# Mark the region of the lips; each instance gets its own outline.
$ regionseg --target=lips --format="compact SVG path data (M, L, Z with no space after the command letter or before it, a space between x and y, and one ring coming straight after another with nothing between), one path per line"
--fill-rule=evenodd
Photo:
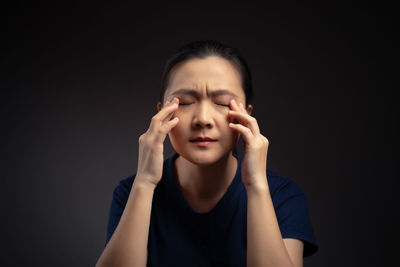
M213 142L218 140L207 137L197 137L189 140L191 141L189 142Z

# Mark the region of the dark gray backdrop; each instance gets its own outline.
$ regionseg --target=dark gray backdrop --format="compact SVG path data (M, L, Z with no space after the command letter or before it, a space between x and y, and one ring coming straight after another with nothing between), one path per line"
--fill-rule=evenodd
M165 61L179 46L196 39L219 39L240 49L252 69L256 97L254 115L258 120L262 132L270 141L268 166L282 175L294 179L308 196L311 217L320 248L318 253L305 260L305 266L390 266L395 249L391 244L397 231L394 221L394 146L396 114L393 87L388 81L388 65L392 63L390 37L390 15L380 8L336 3L316 6L253 4L241 2L220 4L201 1L194 3L158 3L121 5L49 4L18 3L2 9L1 78L2 110L1 247L0 266L93 266L102 251L105 240L108 212L113 190L120 180L135 173L137 162L137 139L148 127L151 116L155 114L162 68ZM167 141L166 156L173 152Z

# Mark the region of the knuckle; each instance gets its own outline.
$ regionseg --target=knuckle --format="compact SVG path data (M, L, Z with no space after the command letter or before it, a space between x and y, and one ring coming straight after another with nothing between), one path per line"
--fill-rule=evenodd
M150 133L152 132L146 132L146 133L141 135L139 138L139 144L143 145L148 146L152 144L154 140L154 138L153 134Z
M158 130L158 134L161 135L165 135L167 131L166 131L165 127L160 127Z
M146 134L143 134L139 136L139 143L143 143L146 137Z
M263 137L264 143L268 145L269 144L269 140L265 137Z
M151 120L153 124L154 123L155 123L159 121L158 117L156 116L158 115L154 115Z

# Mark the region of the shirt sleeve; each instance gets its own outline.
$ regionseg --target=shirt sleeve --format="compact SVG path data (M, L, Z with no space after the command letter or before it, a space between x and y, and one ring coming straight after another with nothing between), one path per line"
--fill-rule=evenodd
M303 257L309 256L315 253L318 249L318 244L315 238L309 214L307 198L302 190L295 182L291 180L269 172L268 181L270 185L270 190L275 210L281 233L283 238L294 238L302 240L304 243L304 250Z
M120 182L113 192L113 196L109 213L109 217L107 229L107 236L105 244L106 245L110 239L116 228L117 227L125 207L129 196L134 179L134 175L121 181Z

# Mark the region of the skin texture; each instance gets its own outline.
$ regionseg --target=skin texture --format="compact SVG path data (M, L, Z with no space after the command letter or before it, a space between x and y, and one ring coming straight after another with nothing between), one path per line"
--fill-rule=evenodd
M175 162L178 179L183 195L192 207L199 212L205 212L212 208L224 194L234 176L237 165L236 159L231 153L239 138L239 133L231 129L228 124L234 120L228 117L231 99L235 99L240 103L245 103L245 94L241 87L240 75L230 62L218 57L211 57L204 59L193 59L176 66L172 71L169 86L166 91L164 99L169 100L178 97L180 106L173 116L179 118L179 122L168 134L172 145L177 153L181 156ZM199 136L206 136L216 140L210 147L204 148L196 146L189 140ZM217 91L222 89L228 92L223 94ZM181 89L190 89L191 93L185 92ZM252 106L248 106L248 113L252 111ZM160 102L157 109L161 109Z
M95 266L146 266L147 262L147 248L152 202L153 196L155 188L162 176L163 152L163 143L168 132L179 122L178 118L170 120L173 113L178 107L178 99L174 101L166 104L164 108L152 117L149 129L139 137L139 150L138 167L135 179L123 213L119 223L97 262Z
M157 104L158 112L152 119L149 128L139 139L139 153L137 174L119 224L95 266L146 266L148 234L151 210L151 203L155 187L162 178L163 154L163 142L168 134L175 151L180 155L174 162L179 186L187 202L196 212L206 212L213 208L226 191L232 181L237 168L237 160L231 153L241 134L245 145L245 153L242 163L242 179L247 191L248 202L247 213L247 266L302 266L303 242L296 239L282 239L271 198L266 177L268 141L261 133L256 119L251 116L252 106L244 108L245 96L241 85L240 74L230 62L220 57L209 57L202 59L192 59L179 64L172 69L169 85L164 96L165 102ZM206 147L196 144L190 141L198 136L211 138L216 140Z
M244 108L245 98L244 92L241 86L240 74L230 62L219 57L209 57L205 59L193 59L185 62L175 67L172 72L169 86L165 94L165 99L179 98L180 106L172 117L179 117L179 122L168 134L174 149L181 155L175 162L177 178L184 196L193 209L199 212L207 212L215 205L224 194L233 178L237 163L231 153L241 133L245 144L245 153L242 163L242 179L248 194L248 266L302 266L303 241L293 239L282 239L269 191L266 174L267 155L269 142L261 133L256 119L251 116L252 106ZM191 143L190 139L197 136L207 136L217 140L214 144L206 148L198 148ZM216 96L212 93L219 89L225 89L232 93ZM191 89L197 93L182 93L182 89ZM158 103L159 111L162 103Z

